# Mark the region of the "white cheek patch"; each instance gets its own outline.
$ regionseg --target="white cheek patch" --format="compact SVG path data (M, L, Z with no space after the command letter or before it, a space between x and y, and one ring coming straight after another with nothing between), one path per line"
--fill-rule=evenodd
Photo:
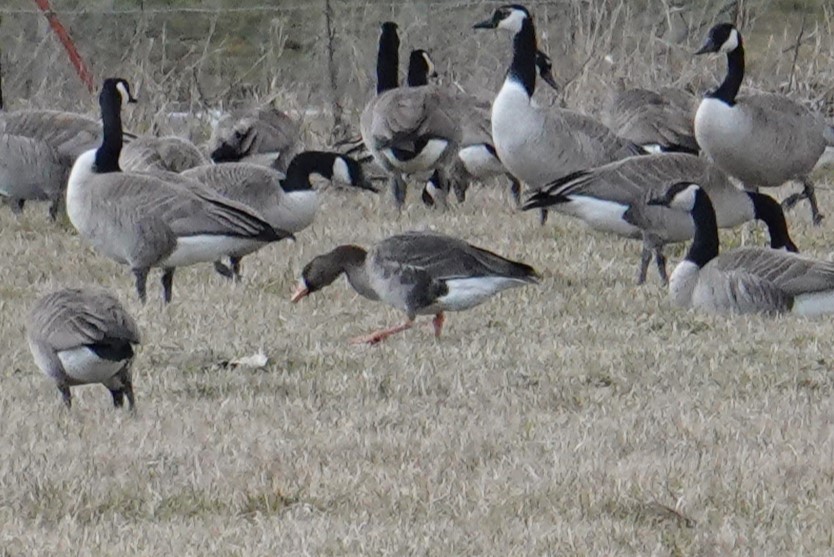
M728 53L733 51L737 49L739 45L739 34L736 29L732 29L728 38L722 45L719 51L722 53Z
M427 53L423 52L425 53L422 54L428 70L428 75L431 75L435 73L435 67L433 63Z
M123 106L130 100L130 95L124 82L119 81L116 85L116 87L121 97L121 102Z
M526 16L521 10L512 10L511 14L507 17L501 20L498 25L499 29L507 30L514 34L520 32L524 20Z
M694 208L696 193L699 188L699 185L692 184L674 196L670 205L671 207L685 211L690 211Z
M352 182L348 166L346 162L340 157L336 157L333 164L332 175L332 180L341 182L345 184L351 184Z

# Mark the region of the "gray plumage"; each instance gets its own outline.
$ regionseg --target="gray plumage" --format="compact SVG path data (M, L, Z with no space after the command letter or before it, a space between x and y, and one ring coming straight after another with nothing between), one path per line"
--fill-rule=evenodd
M643 240L643 250L638 275L638 284L644 283L651 256L655 255L661 280L666 283L664 244L690 240L694 233L694 222L689 214L664 207L646 204L651 198L663 192L671 183L684 182L698 183L713 198L719 227L731 228L757 218L763 219L771 232L772 241L795 249L787 233L784 216L775 201L760 194L746 192L734 186L725 173L709 162L693 155L678 153L668 153L629 158L586 171L579 172L557 181L530 198L524 209L548 208L580 219L595 230ZM757 204L765 204L767 208L757 215Z
M637 88L631 89L621 89L611 95L602 112L602 122L619 136L650 150L675 151L697 154L699 150L694 133L693 122L698 103L696 97L681 89L665 88L655 91Z
M300 133L299 125L285 113L271 106L258 107L233 111L222 118L213 131L209 144L209 151L214 162L249 162L266 166L272 166L283 172L298 150Z
M377 342L389 334L409 327L417 315L436 314L436 335L440 332L444 311L461 311L478 305L501 290L538 282L538 275L533 268L525 264L510 260L456 238L431 232L409 232L387 238L367 250L357 246L341 246L326 254L317 257L305 266L299 286L293 299L295 301L330 284L344 272L356 291L367 298L382 301L404 312L408 319L407 323L393 331L384 331L380 339L373 335L362 340L369 342Z
M39 299L30 311L26 324L27 339L35 361L41 371L55 381L66 405L71 406L70 386L101 383L110 390L115 406L122 406L125 396L133 409L134 399L130 367L134 357L133 345L141 343L139 330L134 320L116 298L104 290L96 288L68 288L53 292Z
M186 139L174 136L159 137L141 136L124 145L120 155L119 163L123 171L164 170L179 173L194 167L206 164L210 162L195 145Z

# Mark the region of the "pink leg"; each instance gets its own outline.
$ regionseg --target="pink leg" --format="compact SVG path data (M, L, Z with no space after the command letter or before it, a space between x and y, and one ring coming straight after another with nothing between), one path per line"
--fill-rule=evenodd
M435 316L432 321L434 329L435 337L438 338L441 336L441 332L445 321L445 316L443 312L438 312Z
M399 325L378 331L352 339L350 344L376 344L392 335L409 329L413 327L414 323L411 319Z

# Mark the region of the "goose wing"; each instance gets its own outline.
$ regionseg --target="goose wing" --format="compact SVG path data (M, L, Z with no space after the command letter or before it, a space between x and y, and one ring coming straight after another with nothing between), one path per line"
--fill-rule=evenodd
M39 139L45 142L58 152L64 162L69 165L82 153L94 147L101 142L102 132L102 126L99 120L75 113L49 110L20 110L0 115L0 128L6 133Z
M64 289L49 294L41 299L31 311L26 328L34 337L47 343L57 351L74 348L82 345L106 342L110 340L127 341L131 343L140 343L140 334L137 324L115 297L100 289Z
M768 94L759 94L739 98L736 104L747 116L750 121L756 123L755 131L756 139L752 144L767 146L768 150L783 149L799 157L795 162L796 167L804 169L814 165L825 149L826 145L824 121L801 105L783 96Z
M371 251L370 257L388 275L408 270L423 272L435 280L447 280L457 278L496 277L512 278L527 282L534 283L538 281L538 275L533 268L525 264L510 260L484 249L473 246L462 240L444 235L428 232L410 232L390 237L376 245Z
M786 294L792 296L834 289L834 263L814 259L793 253L759 248L742 248L720 255L714 262L715 268L725 272L743 272L768 282Z
M453 109L453 102L439 87L429 85L418 87L405 87L386 91L374 102L371 134L377 147L382 148L416 140L422 137L433 137L457 139L460 133Z
M232 199L253 208L260 208L271 207L280 203L283 193L281 185L284 175L276 170L252 163L221 163L223 164L198 166L181 173L185 177L196 180L208 188L227 198Z
M171 136L172 137L140 137L124 145L119 160L120 165L124 171L140 171L152 169L165 170L178 173L194 167L206 164L207 160L195 145L188 141L180 138Z

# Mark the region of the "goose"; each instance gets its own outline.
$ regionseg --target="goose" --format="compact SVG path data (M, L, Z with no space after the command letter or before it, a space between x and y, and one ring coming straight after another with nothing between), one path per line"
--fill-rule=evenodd
M513 58L502 87L493 102L491 114L492 137L498 157L510 173L536 191L554 180L583 169L594 167L631 156L645 153L640 147L617 136L601 123L590 117L570 110L537 107L532 101L536 79L535 54L537 50L534 24L530 13L521 5L507 5L498 8L489 20L475 24L476 29L505 29L513 34Z
M72 404L70 386L101 383L110 391L115 407L122 407L126 397L130 408L134 409L134 396L131 373L131 365L134 358L134 345L140 344L140 333L136 323L117 298L101 288L63 288L41 297L33 306L26 321L26 336L35 363L42 372L55 381L67 408Z
M672 185L661 195L648 202L653 205L665 206L690 213L695 223L695 235L684 259L677 265L669 281L669 292L672 303L678 307L693 308L711 313L763 313L767 314L792 313L803 315L816 315L834 312L834 263L814 259L785 251L752 247L735 249L719 255L719 241L715 211L708 195L698 184L683 182Z
M619 136L640 145L647 152L683 152L697 155L700 150L694 135L693 122L695 112L698 104L694 95L682 89L666 88L655 91L638 88L626 89L621 79L618 92L610 96L602 114L602 122Z
M104 82L99 98L104 131L101 145L96 149L85 152L76 160L69 177L66 206L70 221L82 237L104 255L130 267L140 301L145 302L147 275L151 267L162 267L163 298L166 304L171 301L173 276L176 267L215 261L225 254L254 249L290 236L287 232L274 229L253 209L218 195L207 189L181 186L149 174L121 173L118 161L122 145L121 108L123 103L136 102L130 93L129 83L119 78L107 78Z
M484 181L497 176L506 175L511 184L511 194L517 207L520 203L521 184L519 180L510 174L499 160L492 141L491 132L490 113L491 103L479 99L473 95L459 93L454 95L457 115L461 123L461 138L460 147L449 171L450 189L454 191L459 202L463 202L470 183L475 180ZM408 72L408 83L409 87L427 85L430 77L435 76L434 65L428 53L424 50L413 50L410 57ZM552 74L552 64L549 57L541 51L536 52L536 66L540 77L555 90L560 89ZM433 192L438 190L441 186L436 172L430 178L423 190L422 199L428 205L434 205Z
M199 166L183 172L182 176L197 181L225 197L257 209L272 227L292 233L297 233L311 225L319 205L318 195L310 180L311 176L316 174L333 181L376 192L374 188L366 178L360 164L350 157L336 153L320 151L305 151L295 156L288 166L286 175L270 168L249 163L225 163ZM230 254L230 267L219 261L215 261L215 268L219 274L228 278L240 279L240 262L245 253Z
M125 171L163 170L178 173L205 164L209 162L196 145L185 139L174 136L155 137L149 136L141 136L124 145L119 158L119 166Z
M291 299L293 303L331 284L343 273L354 290L367 299L384 302L404 312L407 317L405 323L353 339L354 343L375 344L394 334L412 327L417 315L434 315L433 322L435 336L439 337L445 320L444 312L465 310L479 305L498 292L509 288L538 283L539 274L527 264L510 260L456 238L433 232L413 231L385 238L369 250L355 245L342 245L310 261L303 269L299 283Z
M650 196L665 190L669 182L696 181L715 199L718 216L718 225L723 228L729 228L754 219L761 220L768 228L772 247L798 251L790 237L782 208L774 199L761 193L744 191L734 186L723 172L708 161L693 155L681 153L669 153L634 157L615 162L587 171L581 171L554 182L530 197L523 209L547 208L578 218L594 230L643 240L643 248L637 281L638 285L645 282L649 263L654 253L661 281L667 283L666 260L663 251L664 244L681 242L691 239L694 233L694 225L689 215L659 207L648 207L647 202Z
M0 196L5 198L13 213L20 214L28 200L50 201L49 216L54 221L57 217L72 164L77 156L101 139L101 124L80 114L48 110L21 110L12 112L0 113Z
M728 71L720 86L706 95L698 107L694 122L696 139L703 150L722 169L742 182L746 190L761 187L777 187L791 180L799 180L803 186L803 193L790 196L782 204L788 209L804 197L809 201L814 224L819 224L823 217L819 210L810 173L825 150L830 135L822 118L784 96L772 94L759 94L737 97L744 76L745 62L742 36L732 24L724 23L711 28L703 45L695 54L726 53Z
M271 106L263 106L258 108L233 111L221 118L214 130L210 139L210 158L215 162L248 162L265 166L273 166L281 171L285 171L287 165L297 150L300 134L299 125L285 113Z
M389 183L397 208L401 209L405 201L406 189L405 174L438 172L442 192L448 192L447 166L455 155L460 138L460 125L452 110L453 100L444 88L434 85L427 85L416 87L399 87L397 78L399 38L396 23L385 22L381 29L377 62L377 94L366 106L361 116L360 127L363 140L376 161L389 175Z

